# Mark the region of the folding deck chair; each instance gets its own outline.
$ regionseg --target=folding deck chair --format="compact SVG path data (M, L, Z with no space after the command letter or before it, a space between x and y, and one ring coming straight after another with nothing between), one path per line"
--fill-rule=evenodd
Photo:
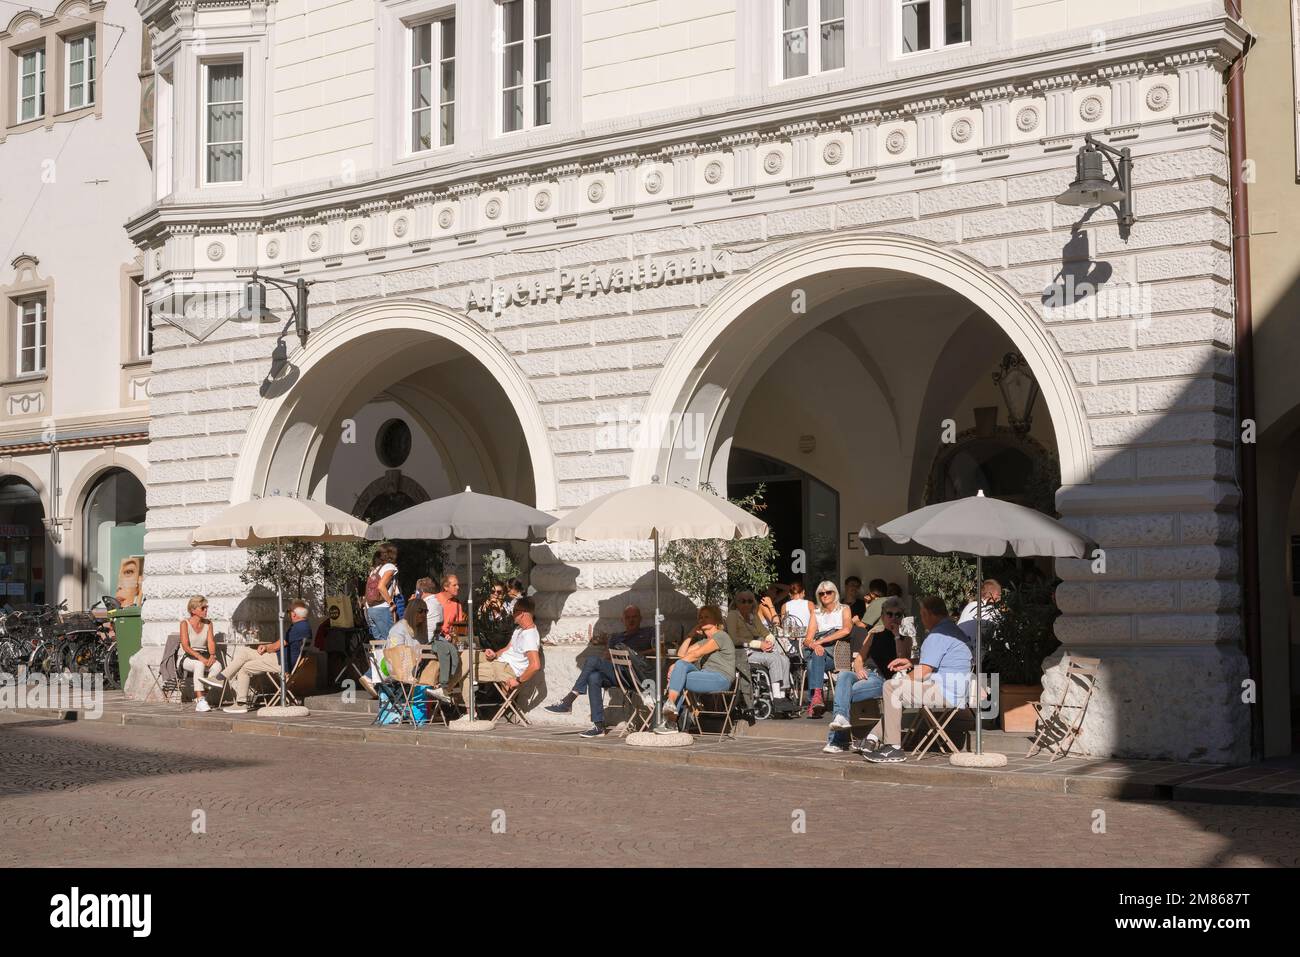
M653 721L654 711L642 698L632 665L631 652L626 648L609 648L610 660L614 667L616 684L626 703L629 710L629 717L620 736L625 736L630 733L647 730Z
M1025 757L1032 757L1044 750L1053 752L1052 762L1067 755L1081 731L1087 708L1098 682L1101 659L1094 657L1077 657L1072 655L1067 658L1065 685L1060 699L1057 703L1033 702L1041 728ZM1077 705L1068 703L1073 688L1079 688L1082 699ZM1073 720L1066 720L1062 715L1062 711L1077 712Z
M687 689L683 691L679 704L690 716L690 720L694 722L697 733L704 734L700 721L700 716L720 717L722 721L721 729L717 732L719 742L726 737L735 738L735 727L732 715L736 700L740 692L738 671L729 688L719 692L694 692ZM715 710L703 707L704 701L711 698L717 699L719 705Z

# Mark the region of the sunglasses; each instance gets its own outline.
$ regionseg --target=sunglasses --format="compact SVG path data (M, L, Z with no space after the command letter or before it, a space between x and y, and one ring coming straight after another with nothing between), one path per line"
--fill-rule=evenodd
M751 599L740 599L737 604L753 604L755 600Z
M897 618L902 616L902 613L897 611L885 611L882 613L884 617L885 616L893 618Z
M816 593L818 597L830 596L835 594L834 592L826 591L820 591Z

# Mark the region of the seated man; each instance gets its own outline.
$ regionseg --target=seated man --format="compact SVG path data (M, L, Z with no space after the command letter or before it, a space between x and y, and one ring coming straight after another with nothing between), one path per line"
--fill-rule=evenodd
M1000 617L1000 605L1002 597L1002 587L996 579L987 579L982 583L979 600L972 600L965 605L957 621L958 628L966 635L968 643L973 645L976 639L976 633L982 617L983 633L986 638L990 635Z
M882 717L868 737L879 737L883 725L883 743L879 748L864 750L863 757L870 763L901 763L908 757L901 747L902 711L908 707L965 707L970 701L972 654L963 634L950 617L943 598L932 594L921 601L921 618L927 634L921 648L919 664L914 669L910 660L901 657L889 663L889 670L895 674L887 684L882 702Z
M238 646L231 655L224 673L226 680L234 680L236 704L222 708L225 712L235 714L247 713L247 699L249 683L253 674L262 673L281 673L280 650L283 642L285 675L291 672L301 653L304 642L311 637L311 629L307 619L307 607L305 602L296 599L291 606L291 623L286 630L284 639L255 646ZM212 687L221 687L221 682L206 677L199 680Z
M657 733L673 733L678 714L677 701L682 692L687 690L702 693L716 693L728 690L735 679L736 669L734 644L722 627L723 618L719 606L707 604L698 611L696 628L686 635L678 651L678 660L669 668L667 697L662 707L663 725L655 729Z
M437 658L437 666L428 666L421 675L422 682L430 683L436 680L437 684L431 684L429 694L443 703L450 703L450 690L456 683L456 669L459 659L454 645L444 636L442 628L444 610L432 578L425 577L417 581L415 599L420 600L426 607L426 632L429 646Z
M863 741L850 741L852 703L882 697L886 675L890 674L890 664L899 658L910 658L912 642L899 634L904 609L900 598L885 599L880 621L868 632L855 628L850 640L852 662L850 670L837 673L832 719L823 753L844 753L850 750L876 749L879 739L869 734Z
M475 680L481 683L500 683L507 692L526 682L541 670L540 649L540 637L533 615L534 607L532 599L525 596L516 601L513 611L514 629L508 644L498 652L490 649L477 651L474 667ZM460 657L461 673L456 682L461 688L462 695L467 696L464 685L469 675L469 656L466 650Z
M614 666L609 659L608 653L591 655L583 664L580 674L572 689L559 702L545 706L546 710L558 714L571 713L573 704L577 697L584 693L588 695L593 726L580 734L586 738L600 737L608 732L604 724L604 709L603 690L617 686ZM641 627L642 613L636 605L627 605L622 614L624 632L609 638L608 647L623 647L642 655L653 647L654 629ZM653 707L653 698L643 693L643 699L649 707ZM631 679L633 686L640 685L633 674Z

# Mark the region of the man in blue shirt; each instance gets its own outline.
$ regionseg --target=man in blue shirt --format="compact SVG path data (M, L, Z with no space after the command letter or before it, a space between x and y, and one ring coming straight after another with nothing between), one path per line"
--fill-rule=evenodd
M906 760L906 753L901 747L902 712L905 707L964 707L969 703L972 672L972 653L963 633L951 619L943 599L935 594L922 599L920 616L927 635L921 647L919 663L914 667L908 659L900 658L890 662L889 668L895 675L886 686L881 706L882 719L868 737L874 737L883 729L883 744L875 749L862 752L864 757L870 763L899 763Z
M617 686L614 668L606 653L590 656L584 663L578 679L573 688L557 703L545 706L546 710L558 714L571 713L573 704L577 697L584 693L588 695L593 726L579 735L586 738L602 737L605 733L603 689ZM636 605L627 605L622 614L624 633L609 638L608 647L624 647L637 654L644 654L654 645L654 629L641 627L642 613ZM653 698L647 703L653 707Z
M295 600L291 606L291 623L285 633L285 663L286 673L292 672L298 659L301 654L304 643L312 638L312 630L308 620L308 611L306 603L301 600Z

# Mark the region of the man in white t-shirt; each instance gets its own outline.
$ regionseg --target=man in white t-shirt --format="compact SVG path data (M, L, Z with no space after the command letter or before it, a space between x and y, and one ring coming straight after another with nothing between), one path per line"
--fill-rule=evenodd
M513 611L515 628L508 644L499 651L485 650L478 651L475 664L475 674L477 682L500 683L507 692L526 682L541 670L540 649L540 637L533 615L534 606L531 599L525 596L516 601ZM468 652L461 652L462 675L468 677Z
M957 624L969 643L974 644L979 623L978 619L982 616L985 635L990 633L1000 617L999 605L1002 597L1002 587L996 579L987 579L982 583L979 601L973 600L967 603L960 614Z

